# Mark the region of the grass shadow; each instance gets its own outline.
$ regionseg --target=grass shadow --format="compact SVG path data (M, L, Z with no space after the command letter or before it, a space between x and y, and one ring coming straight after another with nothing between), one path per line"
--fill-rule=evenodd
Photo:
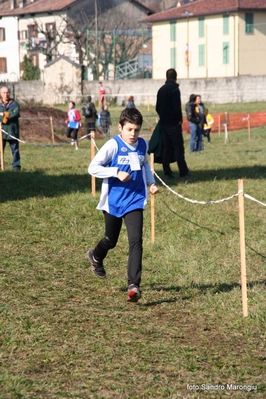
M74 192L84 192L91 189L90 178L89 174L63 174L56 176L47 175L40 171L28 172L7 171L7 172L0 173L0 184L1 188L0 195L0 203L15 200L23 200L27 198L39 196L50 197L55 197L59 195Z
M240 283L233 282L229 284L227 283L200 285L202 284L190 284L192 285L182 287L178 286L172 286L166 287L153 284L147 285L151 290L161 292L171 292L180 293L184 292L184 295L169 299L161 299L157 301L148 302L140 305L146 307L151 306L155 306L164 303L171 303L179 301L189 300L196 296L200 296L208 294L206 293L211 293L211 295L216 295L222 293L227 293L231 291L236 288L242 289ZM250 289L254 288L256 286L262 286L266 285L266 279L264 280L260 280L247 283L247 288ZM193 293L189 294L185 292L193 290Z
M214 230L208 227L207 227L200 225L199 224L192 221L191 220L180 215L171 209L170 208L165 202L164 205L171 213L172 213L181 219L191 224L201 228L202 229L209 231L209 232L214 233ZM226 235L225 232L221 231L220 231L216 229L215 232L220 234L221 235L225 236Z
M258 251L251 247L246 243L246 247L250 249L252 251L257 255L264 259L266 259L266 256L258 252Z

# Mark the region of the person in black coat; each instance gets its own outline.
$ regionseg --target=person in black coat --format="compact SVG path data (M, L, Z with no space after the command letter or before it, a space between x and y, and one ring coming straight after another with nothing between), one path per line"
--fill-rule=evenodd
M202 151L202 134L200 126L201 119L199 110L196 101L197 96L195 94L191 94L188 102L186 105L186 111L187 119L189 123L190 135L190 152L201 151Z
M174 151L175 156L181 178L187 178L189 175L189 170L185 158L184 142L183 138L182 127L183 119L181 105L181 96L179 86L176 82L177 78L177 74L176 70L171 68L166 71L166 82L159 90L157 94L156 111L160 118L160 125L162 133L163 145L162 163L165 177L169 179L174 178L170 166L170 155Z

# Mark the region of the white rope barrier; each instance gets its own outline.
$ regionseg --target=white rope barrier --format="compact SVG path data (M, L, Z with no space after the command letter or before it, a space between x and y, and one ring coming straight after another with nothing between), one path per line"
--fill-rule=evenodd
M57 146L68 145L68 143L52 144L48 145L50 144L42 145L44 144L31 143L24 141L13 136L9 133L7 132L3 129L1 129L2 131L3 132L13 139L16 140L21 143L24 144L38 146ZM78 141L80 141L92 135L91 134L90 132L89 134L87 134L78 139ZM99 148L97 146L95 141L93 137L91 137L92 142L93 141L95 148L96 146L97 151L99 151Z
M234 194L230 196L219 200L201 201L190 199L178 193L169 187L157 174L153 169L152 171L158 180L171 192L181 198L187 201L192 203L196 203L204 205L209 205L221 203L225 201L231 200L233 198L239 196L239 194L243 194L245 198L249 199L263 206L266 206L266 204L247 194L242 190L239 190L238 193Z
M97 150L98 152L99 150L99 149L96 144L94 137L91 137L91 139L93 143Z
M24 141L20 139L15 137L9 133L7 132L3 129L1 129L2 131L14 140L16 140L21 143L24 144L32 146L47 147L61 146L68 145L67 141L66 143L52 144L44 144L32 143L25 141Z
M91 135L89 134L87 134L78 139L80 141L88 137L89 136Z
M224 202L225 201L231 200L233 198L238 196L241 192L234 194L229 197L218 200L205 201L201 201L190 199L178 193L169 187L156 173L156 172L153 171L157 179L170 191L174 194L183 199L187 201L192 203L196 203L204 205L210 205Z
M244 193L244 197L246 197L246 198L251 200L255 202L260 204L261 205L266 206L266 204L260 201L249 195Z
M13 136L9 133L7 132L3 129L1 129L3 133L4 133L13 139L19 141L20 143L27 144L26 142L17 138Z
M3 133L7 134L7 135L13 139L18 141L19 142L23 144L34 146L50 147L53 146L62 146L70 144L68 142L56 144L44 144L32 143L25 141L24 141L13 136L9 133L7 132L3 129L1 129ZM78 139L79 141L84 139L92 135L90 134L91 133L87 134ZM96 148L97 148L95 141L94 141Z

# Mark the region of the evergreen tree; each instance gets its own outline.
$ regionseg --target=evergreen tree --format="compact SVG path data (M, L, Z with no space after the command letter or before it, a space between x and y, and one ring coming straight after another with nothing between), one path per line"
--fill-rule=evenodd
M25 55L23 60L22 67L23 73L21 79L22 80L39 80L40 78L40 71L39 67L34 65L31 59L29 58Z

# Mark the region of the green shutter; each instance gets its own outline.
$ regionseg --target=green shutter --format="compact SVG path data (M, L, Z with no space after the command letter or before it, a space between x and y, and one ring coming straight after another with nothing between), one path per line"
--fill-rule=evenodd
M176 41L176 23L174 22L170 22L170 41Z
M253 34L254 32L254 17L253 13L246 13L245 16L245 33L248 34Z
M223 15L223 35L228 35L229 33L229 16L227 15Z
M205 18L203 17L198 19L199 25L199 38L203 38L205 35Z
M229 42L224 42L223 45L223 63L224 65L229 64Z
M199 45L199 66L205 66L205 45L203 44L201 45Z
M176 68L176 48L171 48L170 51L170 67L172 68Z

